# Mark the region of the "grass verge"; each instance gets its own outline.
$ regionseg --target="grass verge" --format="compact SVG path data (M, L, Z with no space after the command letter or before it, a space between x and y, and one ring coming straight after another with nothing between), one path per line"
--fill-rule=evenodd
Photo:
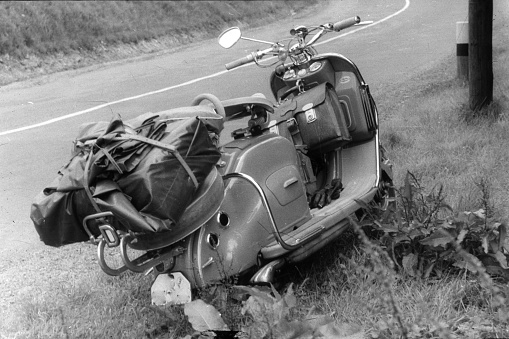
M321 0L310 1L257 1L254 7L252 1L152 1L145 2L129 1L94 2L84 1L43 1L6 1L0 3L0 75L0 85L52 73L174 49L190 43L216 37L220 31L230 26L253 27L272 22L277 18L285 18L303 10L307 10Z
M395 166L395 184L402 185L408 170L416 174L424 186L430 188L442 185L444 197L456 212L490 208L493 220L507 221L509 217L508 205L509 175L506 169L509 162L509 133L509 110L508 51L504 44L508 39L508 32L499 28L494 35L494 102L475 116L468 108L468 86L455 79L455 57L451 56L432 69L411 80L404 88L388 88L377 100L381 122L381 140ZM483 279L483 273L472 274L465 271L449 270L440 277L435 275L428 278L413 277L401 270L395 273L392 261L383 258L383 250L371 248L354 237L351 242L338 242L312 261L299 266L290 280L300 282L299 297L302 305L317 305L324 314L333 314L338 321L362 325L372 338L501 338L509 336L509 329L505 316L508 304L506 283Z
M449 201L457 208L468 209L479 207L479 192L475 183L483 179L490 183L492 198L503 218L509 216L503 209L509 202L507 195L509 179L506 169L509 159L509 155L506 150L509 145L509 136L506 131L509 126L509 99L506 93L509 86L509 82L503 75L509 72L508 64L498 61L507 58L507 52L501 48L494 48L494 73L498 75L495 81L494 102L481 112L481 116L470 118L471 114L468 108L468 87L455 79L451 71L455 67L453 58L445 62L438 68L414 81L401 95L390 99L390 93L386 94L380 104L381 118L381 140L388 150L396 166L396 182L402 182L407 170L424 178L426 187L440 182L445 185Z

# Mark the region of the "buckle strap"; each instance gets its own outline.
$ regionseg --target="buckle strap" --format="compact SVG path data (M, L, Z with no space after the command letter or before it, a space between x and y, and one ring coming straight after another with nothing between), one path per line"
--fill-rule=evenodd
M119 135L113 138L113 140L137 140L169 151L181 164L188 174L196 188L196 190L199 186L197 179L192 170L177 150L175 146L163 143L153 139L132 134L126 134L122 135ZM93 153L94 152L90 151L84 169L84 190L92 205L97 212L102 212L93 197L93 195L90 189L88 180L89 172L92 162L92 158L97 158L97 153L95 157ZM116 168L121 175L123 172L109 152L105 148L100 148L100 152L106 156Z
M303 142L302 137L297 120L295 118L291 118L286 121L287 123L287 127L290 133L293 140L293 142L296 147L299 146L306 146Z
M108 151L107 149L97 146L97 143L96 145L99 149L107 158L110 162L115 168L119 174L123 174L123 171L113 157Z
M98 205L95 201L92 194L91 189L90 191L88 176L89 178L89 169L91 165L93 156L93 154L91 150L88 154L88 158L84 169L84 189L86 193L86 194L95 210L99 213L101 212L101 211Z
M131 134L125 134L113 138L116 140L130 140L128 139L136 140L158 147L164 149L168 151L179 161L186 171L190 177L194 184L197 189L199 184L194 174L189 166L177 150L175 146L167 144L148 138L137 135Z

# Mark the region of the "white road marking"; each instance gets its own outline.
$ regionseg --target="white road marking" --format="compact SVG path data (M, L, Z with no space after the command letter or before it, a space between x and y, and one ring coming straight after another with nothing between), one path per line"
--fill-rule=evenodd
M183 83L160 89L155 91L147 92L142 94L113 101L62 116L38 123L2 132L0 132L0 136L6 135L31 129L51 124L63 120L95 111L108 106L128 101L133 100L168 91L219 76L228 72L227 69L210 75L194 79ZM344 33L329 39L320 42L315 45L316 46L322 45L343 37L371 27L390 19L404 12L410 6L410 0L405 0L405 6L398 11L384 18L373 23ZM253 65L253 62L236 68L237 69Z
M406 10L410 5L410 0L405 0L405 6L398 11L382 19L370 24L365 26L361 26L357 29L351 30L338 36L336 36L327 40L322 41L314 45L318 46L335 40L348 35L353 34L357 32L371 27L386 21L400 14Z

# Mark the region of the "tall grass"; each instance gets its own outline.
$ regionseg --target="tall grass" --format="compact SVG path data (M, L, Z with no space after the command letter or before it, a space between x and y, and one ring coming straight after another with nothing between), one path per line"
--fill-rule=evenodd
M380 334L384 332L396 335L398 326L391 303L388 289L383 285L390 274L387 266L381 266L377 269L386 269L386 274L375 274L370 258L355 241L342 250L342 256L333 258L327 266L316 260L304 274L308 278L301 287L299 297L301 305L318 305L320 313L333 315L338 321L362 326L367 332ZM400 310L401 320L404 324L418 325L423 329L432 332L430 328L440 320L446 322L450 319L457 318L459 312L453 309L453 300L458 296L450 291L459 291L459 282L455 281L451 284L442 284L438 287L421 281L410 279L396 279L392 278L389 286L393 292L394 301ZM325 272L325 276L321 272Z
M277 1L273 2L257 1L254 7L252 1L104 1L6 1L0 3L0 56L7 55L16 58L23 58L29 55L44 55L75 50L92 50L98 46L122 43L135 43L164 36L173 36L177 41L186 42L198 36L207 37L216 36L218 31L233 23L239 24L246 23L253 24L269 20L277 15L282 15L309 5L309 1Z
M166 337L171 334L180 337L191 330L185 319L183 311L178 308L161 309L150 306L150 285L154 277L128 273L120 277L106 276L97 266L94 247L84 244L77 244L59 249L50 249L39 252L29 257L23 256L18 265L12 265L2 272L2 278L9 277L8 281L2 281L15 293L10 297L6 297L4 289L0 288L0 297L2 301L2 308L0 312L0 337L13 338L158 338L163 332Z
M447 200L456 207L464 210L479 207L479 190L477 184L481 179L490 183L492 198L497 208L500 217L505 219L509 218L509 199L507 195L509 188L509 175L507 168L509 161L509 154L507 150L509 146L509 99L507 95L509 83L505 74L509 74L509 65L501 61L507 58L507 51L502 48L494 48L494 67L495 81L494 102L475 117L468 107L468 87L454 78L455 62L453 57L443 63L437 68L417 79L401 94L403 102L394 103L390 92L383 95L379 109L381 113L381 139L395 164L396 182L401 182L407 170L422 177L426 186L438 183L444 184L448 196Z
M301 318L308 310L310 305L315 305L316 312L332 316L340 323L354 324L363 328L369 338L468 338L505 337L509 334L507 324L500 323L493 300L496 296L472 276L465 274L450 273L440 278L426 279L414 278L401 273L395 273L389 260L385 260L381 249L368 249L366 245L356 239L355 234L350 233L349 241L338 241L312 260L296 267L288 269L287 281L291 281L297 285L296 292L301 310Z
M0 85L28 79L38 76L66 70L75 69L107 62L127 59L156 52L171 50L190 43L217 36L220 31L230 26L253 27L295 14L325 0L297 1L283 1L30 1L0 1Z

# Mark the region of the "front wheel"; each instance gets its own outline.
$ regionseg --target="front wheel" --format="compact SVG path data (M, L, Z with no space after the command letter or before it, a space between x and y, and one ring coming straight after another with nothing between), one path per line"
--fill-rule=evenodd
M397 207L396 191L393 185L392 180L387 180L387 178L383 178L379 184L378 189L370 203L365 204L362 208L358 209L355 213L355 215L359 221L370 220L372 221L387 217L389 213L393 213L396 211Z
M377 204L378 208L384 211L390 210L395 211L397 202L396 201L396 191L392 182L392 180L386 180L388 179L380 181L379 188L375 195L373 201Z
M396 190L393 183L393 178L392 163L386 155L386 151L384 147L380 144L380 164L381 176L379 185L379 189L375 195L374 200L383 211L391 210L396 211L396 207L397 202L396 195Z

